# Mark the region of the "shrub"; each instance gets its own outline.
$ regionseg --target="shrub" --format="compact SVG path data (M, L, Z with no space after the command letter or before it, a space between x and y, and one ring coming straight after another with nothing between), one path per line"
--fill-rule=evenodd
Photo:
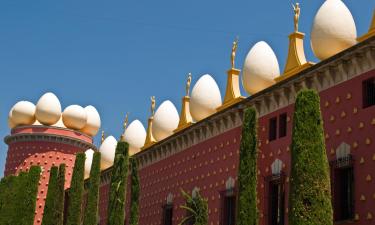
M85 209L85 213L83 225L97 225L98 223L98 209L99 197L100 175L100 166L101 156L100 152L95 152L93 156L92 166L91 167L89 180L88 187L88 196L87 205Z
M54 217L55 216L56 225L63 225L64 219L64 213L65 193L65 164L60 164L59 169L59 171L57 179L57 185L56 194L55 199L56 197L56 203L55 207L56 207L55 213Z
M55 219L55 213L57 201L56 197L57 187L57 186L58 167L53 165L50 170L50 175L48 185L48 190L45 204L43 217L42 224L43 225L56 225Z
M127 182L129 158L128 151L129 146L127 142L119 141L117 145L115 154L114 163L112 170L111 178L109 199L108 210L108 224L113 225L123 225L125 220L125 212L126 194Z
M68 199L67 220L66 225L80 225L81 221L82 210L81 206L82 206L83 195L84 185L84 170L85 158L85 154L81 152L82 153L77 153L76 156L74 168L71 183L70 189L68 195Z
M238 194L237 223L239 225L258 225L257 193L257 133L257 119L256 112L254 108L247 108L244 113L244 118L242 130L242 135L240 149L240 158L238 176L238 186L239 190Z
M180 206L181 208L186 210L188 215L184 218L183 218L179 225L187 224L202 225L207 225L208 223L208 204L207 200L202 197L199 192L200 191L196 191L196 196L191 196L187 193L185 191L181 190L182 194L186 201L185 205Z
M140 190L138 172L138 167L137 162L135 158L130 158L131 176L131 194L130 213L130 225L138 225L139 217L139 194Z
M309 90L305 90L298 93L295 105L295 109L293 121L293 125L291 159L291 173L289 202L290 206L289 217L289 225L333 225L333 217L330 188L329 167L325 148L323 126L323 122L321 117L319 96L315 91Z

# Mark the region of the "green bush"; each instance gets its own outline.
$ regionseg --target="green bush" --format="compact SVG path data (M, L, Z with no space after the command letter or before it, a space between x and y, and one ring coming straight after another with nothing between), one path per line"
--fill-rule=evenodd
M85 209L85 213L83 225L97 225L98 223L98 211L99 197L100 175L100 166L101 156L100 152L95 152L93 156L92 164L90 172L90 174L88 186L88 196L87 205Z
M18 180L19 182L19 177L11 175L3 178L0 183L0 223L1 225L5 225L12 224L13 214L14 210L14 203L16 195L15 194L15 190Z
M55 219L55 213L57 201L56 197L57 187L57 186L58 167L53 165L50 170L50 175L48 185L48 190L45 204L43 217L42 224L43 225L56 225Z
M129 145L125 142L119 141L117 145L115 154L114 163L112 170L111 178L109 199L108 210L108 224L113 225L123 225L125 220L125 212L126 194L127 182L129 158L128 151Z
M138 225L139 219L139 198L140 188L138 172L138 167L137 162L135 158L130 158L131 176L131 194L130 213L130 225Z
M191 196L187 193L185 191L181 190L182 194L186 201L185 205L180 206L180 208L185 209L187 212L187 216L183 218L179 225L189 224L200 225L208 225L208 201L201 196L198 190L195 197Z
M84 170L85 158L85 154L81 152L82 153L77 153L76 156L74 168L71 183L70 189L68 195L68 199L67 220L66 225L80 225L81 223L82 207L81 209L82 204L84 187Z
M293 125L291 159L291 168L290 189L289 202L290 206L289 215L289 225L333 225L333 215L331 201L329 170L329 166L327 158L324 140L323 122L321 117L319 96L315 91L309 90L305 90L298 93L295 105L295 110L293 120Z
M16 199L14 203L15 207L15 211L13 213L14 219L12 225L33 225L34 221L36 205L36 201L40 176L41 172L41 168L38 166L31 166L29 172L22 177L18 184L16 188Z
M257 193L257 119L256 112L254 108L249 108L244 111L244 118L242 130L242 135L240 149L240 158L238 176L238 184L239 192L238 192L237 223L239 225L258 225Z
M55 224L58 225L63 225L64 219L64 213L65 193L65 164L60 164L59 169L59 171L57 179L57 185L56 194L55 199L56 197L56 203L55 208L56 206L54 217L55 215Z

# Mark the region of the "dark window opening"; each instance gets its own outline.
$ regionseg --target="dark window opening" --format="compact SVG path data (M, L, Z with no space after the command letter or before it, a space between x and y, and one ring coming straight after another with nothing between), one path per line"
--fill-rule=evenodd
M277 137L277 117L276 117L269 119L269 141L272 141L276 139Z
M173 209L173 204L166 204L163 208L164 213L163 218L163 225L172 225Z
M375 78L371 78L362 82L362 86L363 102L363 108L366 108L375 105Z
M235 225L235 221L236 203L236 199L235 195L231 194L230 195L226 195L224 198L223 217L223 225Z
M334 221L339 221L352 220L354 217L354 178L353 167L351 164L347 165L344 164L344 166L336 166L333 170L333 179L332 183L333 183L332 187L333 195Z
M279 138L284 137L287 135L287 115L288 114L284 113L279 116Z
M269 218L268 225L284 225L284 221L285 209L284 205L285 203L285 193L283 181L282 177L278 176L280 177L274 178L269 182Z

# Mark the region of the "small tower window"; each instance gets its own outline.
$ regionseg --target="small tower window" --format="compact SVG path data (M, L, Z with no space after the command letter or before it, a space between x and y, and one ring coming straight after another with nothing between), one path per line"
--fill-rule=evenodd
M268 199L269 197L268 206L268 214L269 212L268 221L268 225L284 225L284 221L285 209L284 205L285 203L285 192L284 181L283 177L280 173L279 175L274 175L269 179L268 186Z
M222 192L221 196L223 200L222 204L222 217L221 221L222 221L221 225L235 225L236 205L236 197L234 189L235 187L235 182L233 178L231 177L230 176L226 182L226 190Z
M285 137L287 134L287 113L284 113L279 116L279 138Z
M163 225L172 225L173 209L173 204L165 204L163 207Z
M363 104L363 108L366 108L375 105L375 78L373 77L362 82L362 86Z

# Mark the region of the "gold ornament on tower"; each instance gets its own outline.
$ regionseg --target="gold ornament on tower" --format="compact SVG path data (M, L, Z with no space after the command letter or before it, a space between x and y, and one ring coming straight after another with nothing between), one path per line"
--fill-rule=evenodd
M186 84L186 94L182 99L182 105L180 114L180 118L178 126L174 131L175 132L177 132L191 125L193 121L190 112L190 89L192 78L192 74L190 73L189 72Z
M216 109L219 111L228 107L244 99L240 92L239 80L240 70L235 68L235 62L236 50L237 52L239 37L238 39L238 35L233 43L231 57L231 69L227 71L227 80L226 93L225 95L223 104L219 107Z
M151 115L148 120L148 125L146 133L146 138L144 146L142 147L142 151L143 150L151 146L156 143L156 141L152 134L152 130L153 120L155 112L156 104L155 96L151 96L151 108L150 106L151 111Z
M104 130L102 130L101 137L101 144L104 142L105 138L105 134Z
M302 71L312 66L314 63L307 61L305 56L304 49L304 45L303 41L305 34L298 31L299 27L298 25L301 12L300 3L295 3L297 4L292 4L294 13L294 32L289 35L289 46L288 55L283 75L282 75L274 79L277 82L279 82L297 74Z
M126 127L127 129L128 121L129 113L126 113L126 114L123 125L123 132L120 139L121 141L125 141L125 136L124 138Z
M367 33L364 35L356 39L360 42L365 40L371 37L375 36L375 10L374 8L373 14L372 21L370 25L370 27Z

